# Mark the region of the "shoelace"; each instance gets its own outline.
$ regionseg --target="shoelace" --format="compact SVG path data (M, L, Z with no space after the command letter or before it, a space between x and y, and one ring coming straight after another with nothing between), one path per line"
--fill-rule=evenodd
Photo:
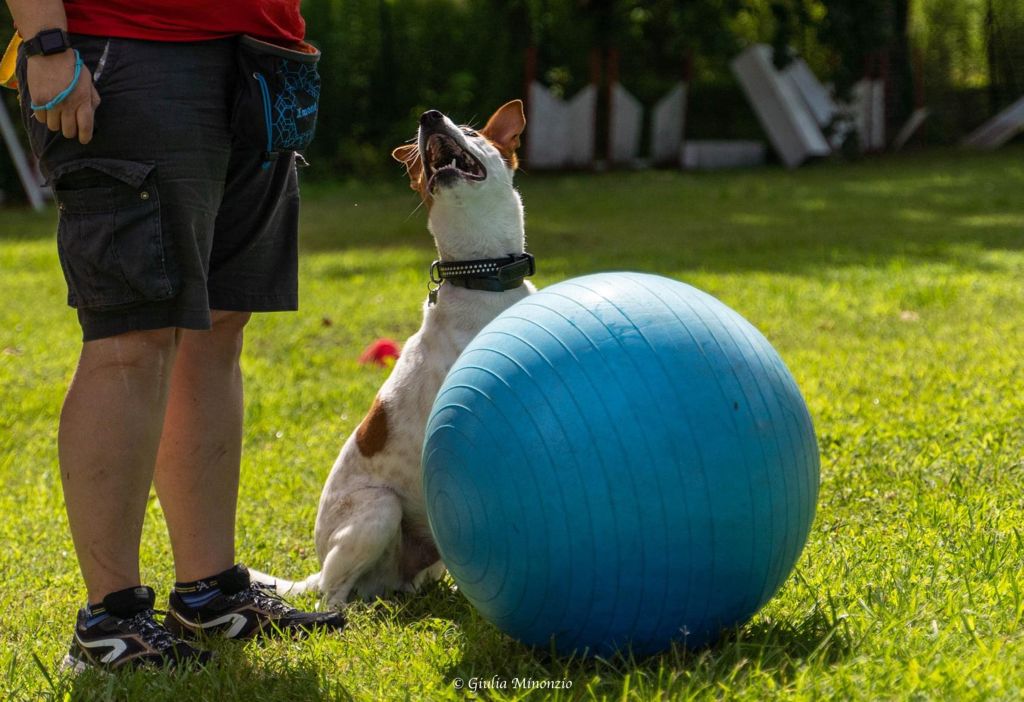
M229 597L229 601L241 603L253 602L262 608L279 615L287 615L292 613L296 610L286 603L283 599L271 586L261 583L251 583L249 587Z
M144 640L156 650L161 652L175 645L179 641L164 628L155 622L154 617L157 613L164 613L151 609L146 609L129 618L124 619L124 625L128 630L140 634Z

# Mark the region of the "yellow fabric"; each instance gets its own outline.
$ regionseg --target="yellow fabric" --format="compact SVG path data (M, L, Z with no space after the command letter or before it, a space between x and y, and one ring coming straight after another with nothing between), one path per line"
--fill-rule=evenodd
M4 87L12 89L17 89L18 85L15 75L17 52L22 40L19 34L15 33L10 42L0 62L0 87Z

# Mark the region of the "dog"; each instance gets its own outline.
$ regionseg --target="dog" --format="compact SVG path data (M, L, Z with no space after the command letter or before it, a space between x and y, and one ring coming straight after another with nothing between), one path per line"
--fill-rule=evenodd
M490 320L536 290L524 277L533 273L533 258L525 252L524 209L512 179L518 165L516 153L525 124L522 101L514 100L498 109L479 132L457 125L435 109L422 114L416 142L397 147L391 155L406 166L410 183L428 209L428 225L440 257L432 266L421 328L407 340L392 373L380 389L366 417L343 446L322 490L315 527L315 545L322 570L299 582L259 578L275 585L279 593L319 592L328 606L342 609L354 595L367 600L397 592L412 592L443 575L445 569L430 531L422 489L421 454L428 415L445 376L463 349Z

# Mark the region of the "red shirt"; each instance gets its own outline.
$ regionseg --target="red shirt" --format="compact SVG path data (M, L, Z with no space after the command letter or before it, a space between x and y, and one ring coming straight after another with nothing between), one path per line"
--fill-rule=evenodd
M211 40L245 33L274 43L287 44L300 42L304 38L305 24L299 9L299 0L64 0L69 32L90 35L173 42L185 42Z

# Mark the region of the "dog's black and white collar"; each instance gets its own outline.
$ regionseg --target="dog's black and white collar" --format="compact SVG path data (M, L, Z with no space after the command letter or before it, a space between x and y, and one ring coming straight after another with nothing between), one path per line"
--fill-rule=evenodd
M534 274L536 269L534 255L527 253L509 255L502 258L459 261L449 261L435 260L430 267L430 279L432 283L430 301L435 303L437 289L445 280L453 285L473 290L500 292L516 288L523 284L525 278Z

